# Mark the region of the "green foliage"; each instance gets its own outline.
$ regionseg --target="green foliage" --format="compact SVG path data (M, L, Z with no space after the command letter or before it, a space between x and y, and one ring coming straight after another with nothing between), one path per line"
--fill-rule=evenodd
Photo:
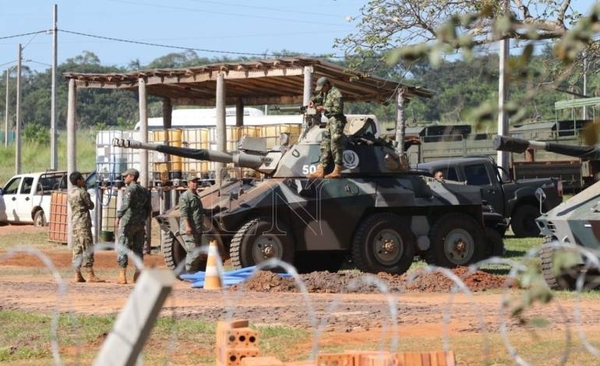
M417 122L468 122L478 125L486 121L498 120L498 57L486 47L502 39L519 39L510 46L523 47L520 55L513 56L507 61L506 73L509 79L509 100L505 108L512 124L534 121L554 119L553 102L568 98L556 90L565 90L581 93L583 81L582 52L586 52L587 63L597 65L599 56L597 35L600 11L600 5L594 5L589 15L584 17L566 2L544 1L534 7L523 6L522 2L510 1L511 11L507 17L501 2L485 0L433 1L409 0L402 1L372 0L361 9L363 16L356 20L356 32L336 41L336 45L352 57L348 63L348 67L380 75L387 70L404 70L403 83L420 85L436 93L433 100L413 100L407 109ZM592 85L592 94L600 93L600 78L593 74L588 76L587 89ZM460 50L460 56L451 55Z
M48 143L40 143L36 141L29 142L23 141L21 152L21 172L28 172L44 171L50 168L51 155L50 146ZM77 168L84 172L94 171L96 162L95 133L85 130L80 130L77 134ZM0 187L15 174L15 145L11 143L8 147L0 146L0 158L5 163L0 166ZM66 133L59 130L57 151L58 155L58 170L66 170L67 164Z
M23 131L22 135L24 143L36 143L42 145L49 145L50 141L50 134L49 130L37 123L33 123L26 125Z

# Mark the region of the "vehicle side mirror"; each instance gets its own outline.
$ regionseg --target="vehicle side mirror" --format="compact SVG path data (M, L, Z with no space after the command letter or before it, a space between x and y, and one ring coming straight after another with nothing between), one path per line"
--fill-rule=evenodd
M0 188L0 196L4 194L2 193L4 193L2 188Z
M538 187L535 192L535 195L538 200L540 203L546 200L546 196L545 192L542 188Z
M535 191L535 195L539 202L539 212L542 213L543 211L543 202L547 199L545 191L540 187L538 187Z

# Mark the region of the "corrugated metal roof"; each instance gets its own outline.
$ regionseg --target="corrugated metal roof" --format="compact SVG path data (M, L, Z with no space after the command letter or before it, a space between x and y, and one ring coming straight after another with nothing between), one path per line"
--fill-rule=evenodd
M143 77L146 81L148 95L170 98L173 105L215 106L216 82L219 74L223 73L225 80L226 105L235 105L238 99L242 99L245 105L274 104L301 104L303 100L304 80L305 67L309 67L313 74L313 81L322 76L328 77L335 86L339 88L346 101L395 102L395 92L400 88L405 88L405 98L422 97L429 98L433 95L431 91L417 87L405 85L400 82L348 71L344 67L325 61L309 58L281 58L235 63L219 63L181 69L158 69L144 70L126 73L99 74L67 72L63 74L67 79L74 79L79 88L123 89L137 92L139 79Z

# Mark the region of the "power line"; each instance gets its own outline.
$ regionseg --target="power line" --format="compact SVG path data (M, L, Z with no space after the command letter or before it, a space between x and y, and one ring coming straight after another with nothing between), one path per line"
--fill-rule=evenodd
M16 60L12 60L14 61L5 62L7 63L0 64L0 68L1 67L8 65L14 64L18 61Z
M146 2L142 2L130 0L110 0L114 2L136 5L142 5L145 7L152 7L190 12L198 12L206 14L215 14L242 17L247 17L249 14L218 11L205 8L201 9L158 4L150 4ZM255 18L281 21L317 25L324 25L331 26L331 23L319 22L308 20L302 17L294 18L282 18L256 14L252 14L252 18ZM260 10L264 10L284 12L284 10L280 10L267 7L254 6L238 4L225 4L218 2L204 1L208 3L214 3L220 5L225 5L248 8ZM301 11L294 11L294 14L305 14L314 17L316 12ZM326 14L326 16L331 16L330 14Z
M206 49L190 47L178 46L149 42L138 41L104 36L96 35L73 31L59 29L60 32L62 32L81 36L112 41L125 43L142 45L146 46L159 47L173 49L186 50L193 51L210 53L227 54L231 54L245 56L257 56L264 57L265 55L269 55L273 56L275 54L269 53L254 53L233 51L217 50ZM333 55L327 57L334 58L341 58L341 56L337 56Z
M5 39L9 39L14 38L27 36L32 35L36 35L41 33L45 33L48 31L46 30L41 30L43 31L39 31L33 32L25 33L13 35L0 37L0 40Z

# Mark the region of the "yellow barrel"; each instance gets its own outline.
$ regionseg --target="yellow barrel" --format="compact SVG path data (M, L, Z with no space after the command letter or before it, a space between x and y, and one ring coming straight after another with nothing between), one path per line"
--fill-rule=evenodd
M171 155L167 161L157 161L160 159L155 159L153 166L153 176L155 180L159 180L165 185L169 180L182 179L182 157ZM170 129L168 130L159 130L153 131L153 139L154 143L160 143L171 146L180 147L182 146L182 129Z
M199 128L197 129L183 129L183 139L182 146L193 149L209 149L209 128ZM195 174L200 173L201 178L205 176L208 170L208 164L209 163L189 158L183 158L182 161L184 177L191 173Z
M170 156L171 166L170 174L169 175L170 179L183 179L182 168L182 157L174 155ZM168 130L171 146L182 147L182 129L171 129Z

